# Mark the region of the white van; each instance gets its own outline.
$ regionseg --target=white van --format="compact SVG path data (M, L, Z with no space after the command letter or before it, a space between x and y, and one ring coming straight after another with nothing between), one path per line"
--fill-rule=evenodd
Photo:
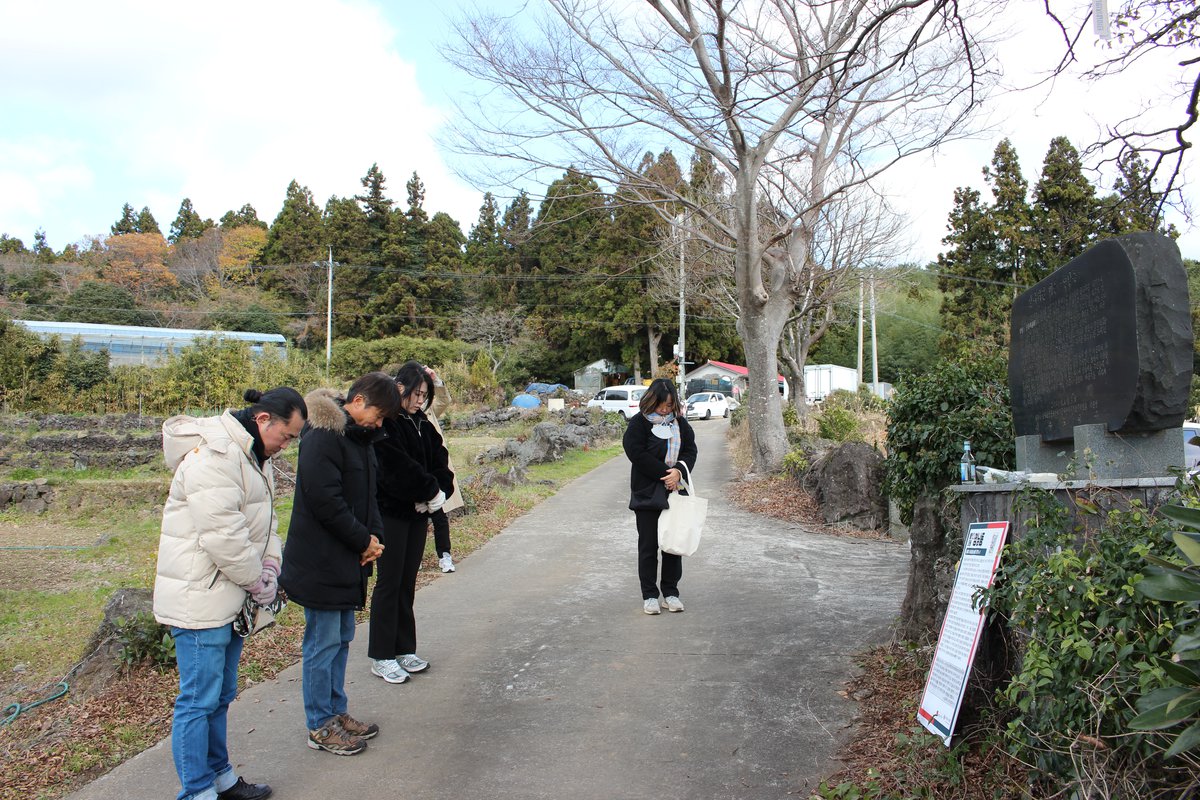
M601 389L587 404L587 408L600 408L605 412L615 412L620 414L627 420L639 412L639 403L647 387L637 386L620 386Z

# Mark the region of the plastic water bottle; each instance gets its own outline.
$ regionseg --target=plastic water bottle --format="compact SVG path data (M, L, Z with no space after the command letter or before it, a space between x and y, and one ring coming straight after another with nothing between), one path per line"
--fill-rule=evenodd
M960 484L976 484L976 471L975 460L971 450L970 441L964 441L963 446L963 454L960 463Z

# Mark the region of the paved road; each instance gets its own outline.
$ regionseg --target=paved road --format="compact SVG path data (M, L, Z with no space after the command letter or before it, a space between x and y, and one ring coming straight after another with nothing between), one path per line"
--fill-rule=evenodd
M366 754L344 759L306 748L298 665L243 693L230 710L230 741L235 764L250 780L270 782L281 800L340 797L482 800L697 798L780 798L800 793L837 767L831 759L853 719L856 707L836 693L852 670L852 655L886 638L904 591L909 550L902 544L828 537L736 509L721 498L731 473L724 445L726 421L697 422L700 493L712 498L704 542L696 556L685 560L681 593L686 613L643 615L636 573L636 536L628 498L628 461L619 457L571 483L417 595L420 651L434 666L405 685L389 685L369 674L363 626L352 646L348 687L353 715L382 725ZM178 790L166 741L71 796L76 800L170 797Z

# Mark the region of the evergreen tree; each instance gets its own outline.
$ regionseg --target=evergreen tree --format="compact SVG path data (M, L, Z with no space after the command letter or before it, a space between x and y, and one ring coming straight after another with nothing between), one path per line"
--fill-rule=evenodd
M373 164L361 181L365 194L354 197L362 206L370 230L371 240L369 247L372 251L380 252L389 230L394 204L386 195L386 179L377 164ZM417 180L415 172L412 180Z
M57 259L55 252L48 244L46 234L44 230L39 228L35 233L32 251L36 261L41 264L53 264Z
M207 230L215 226L211 219L204 219L195 211L189 198L185 198L182 202L177 216L171 226L170 233L167 239L173 244L185 238L198 238Z
M324 217L325 242L333 248L334 258L341 265L335 268L336 276L334 283L335 333L338 337L364 337L367 333L367 319L364 313L373 295L373 287L377 285L378 268L374 266L375 241L367 215L355 199L331 197L326 205Z
M113 236L138 232L137 221L133 208L129 203L123 204L121 216L116 223L111 226L110 231Z
M1013 283L1025 282L1030 278L1026 266L1031 245L1031 210L1027 200L1028 184L1022 175L1017 154L1011 142L1006 137L997 146L990 165L982 171L995 199L990 210L996 238L997 271L1007 274Z
M603 244L610 233L611 223L607 201L594 180L573 170L550 184L531 230L529 275L538 279L527 283L519 291L523 306L530 310L528 322L547 346L546 357L529 364L534 372L544 378L567 382L574 369L602 357L617 361L620 356L620 339L609 315L614 306L611 288L596 280Z
M327 260L322 215L309 190L294 180L289 184L282 208L269 229L261 257L264 264L261 285L279 295L286 303L290 310L307 314L290 331L301 346L323 345L325 337L326 270L313 267L314 262Z
M140 211L135 222L136 232L147 234L157 234L161 235L161 230L156 220L147 205Z
M996 230L989 209L976 189L960 188L955 191L954 204L948 220L949 234L941 241L951 249L938 256L938 288L943 294L941 313L942 338L938 346L946 355L1007 347L1012 288L1000 282L1011 282L1011 274L998 267Z
M506 252L500 240L500 211L492 194L488 191L484 196L477 220L467 237L464 259L464 265L468 273L476 276L465 289L465 303L476 308L498 308L506 305L499 300L503 293L504 283L496 277L506 274Z
M220 219L219 224L222 229L232 229L244 226L252 226L267 230L267 224L258 218L256 210L251 204L245 204L236 212L229 210Z
M1099 210L1093 186L1083 173L1082 161L1078 152L1066 137L1059 136L1052 140L1045 157L1040 178L1034 189L1033 218L1033 236L1038 252L1033 262L1029 282L1039 281L1086 250L1097 239Z
M8 234L0 234L0 255L25 255L28 251L24 243L21 239L9 236Z
M152 313L139 309L133 294L129 290L113 284L97 281L85 281L65 299L56 316L56 320L106 324L141 325L154 325L156 321Z
M464 295L461 279L455 277L464 271L463 249L466 241L457 222L443 212L439 212L421 228L419 252L414 260L385 273L388 280L383 291L372 299L369 305L370 329L376 337L401 334L422 337L453 338L458 317L464 306Z

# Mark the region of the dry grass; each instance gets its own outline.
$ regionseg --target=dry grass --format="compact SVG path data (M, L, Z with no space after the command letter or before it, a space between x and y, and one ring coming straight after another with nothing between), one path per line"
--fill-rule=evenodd
M53 532L55 541L93 543L92 547L49 555L44 551L9 551L0 562L0 586L0 596L9 599L10 628L21 640L4 641L6 662L20 656L26 668L3 693L3 703L29 703L48 694L50 675L65 675L77 654L60 643L85 641L99 620L105 594L115 585L148 586L152 583L157 532L157 499L148 505L145 498L113 504L101 520L95 514L78 528L59 515L78 515L78 504L64 504L30 527L26 518L0 518L0 528L18 547L32 531L42 542ZM23 713L0 729L0 800L54 800L83 785L168 735L178 675L141 667L129 672L98 696L84 699L72 693ZM474 492L475 512L451 521L452 546L457 560L474 551L516 518L574 478L616 455L620 445L569 452L563 461L530 469L531 484L500 492L490 490ZM246 640L240 668L241 686L270 679L299 660L305 618L301 609L289 605L277 618L277 625ZM78 588L85 575L90 602L75 597L82 592L52 593L31 618L29 610L15 609L31 574L40 576L41 583L66 581ZM463 476L472 473L470 453L486 445L477 434L460 449L452 435L447 442ZM418 588L442 577L430 541L418 577ZM280 515L286 523L289 496L280 501ZM52 650L56 658L38 656L38 647ZM81 615L76 607L88 607L90 615ZM84 503L92 494L83 490Z

